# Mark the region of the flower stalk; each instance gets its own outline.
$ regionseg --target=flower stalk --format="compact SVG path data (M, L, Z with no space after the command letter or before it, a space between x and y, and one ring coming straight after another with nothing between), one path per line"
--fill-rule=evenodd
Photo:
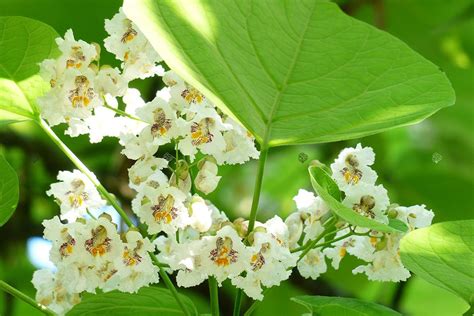
M37 309L42 312L46 315L52 315L52 316L56 315L54 312L43 305L36 302L35 300L19 290L10 285L4 281L0 279L0 289L23 301Z

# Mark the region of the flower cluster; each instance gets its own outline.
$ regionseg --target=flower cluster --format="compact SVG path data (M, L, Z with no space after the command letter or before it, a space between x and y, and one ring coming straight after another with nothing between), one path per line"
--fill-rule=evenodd
M321 198L308 191L300 190L298 194L294 199L298 210L287 218L286 222L291 232L294 249L303 249L313 240L318 240L322 246L311 248L298 264L298 269L301 275L307 278L315 279L327 270L326 257L330 260L334 269L338 269L341 261L348 253L368 263L354 269L353 273L365 273L370 280L399 282L407 279L411 274L402 264L399 253L399 243L404 233L384 233L366 228L352 226L341 220L334 224L329 221L330 209ZM424 205L405 207L390 203L386 189L381 185L376 185L377 173L369 167L374 163L375 155L371 147L364 148L359 144L354 148L348 148L343 150L331 166L332 175L333 179L345 196L341 203L359 214L384 224L388 224L390 220L398 220L408 225L408 232L415 229L425 227L430 225L434 215L432 211L427 210ZM328 233L328 227L326 223L331 224L334 229ZM330 236L335 242L325 243ZM296 243L301 240L301 246Z
M295 198L297 210L284 220L276 216L264 222L256 222L253 230L249 232L249 222L241 218L231 221L209 201L199 195L212 193L219 183L218 167L227 164L242 164L259 156L253 136L233 118L223 113L200 91L186 82L171 70L166 72L158 63L162 60L140 31L121 11L110 20L106 20L105 27L109 35L105 40L105 48L122 62L120 69L99 65L100 50L97 45L75 40L72 31L67 32L64 39L57 39L61 54L57 59L45 60L41 65L42 76L51 84L51 90L39 100L42 116L51 125L67 123L69 127L66 133L72 136L89 134L91 142L99 142L106 136L117 137L123 148L121 153L134 162L128 171L130 188L136 192L131 204L131 209L144 228L140 233L132 227L126 232L120 232L105 214L96 219L92 215L106 204L96 188L96 179L77 170L60 172L47 194L54 197L60 207L60 216L43 222L45 238L52 242L50 257L58 269L54 272L42 269L34 274L33 282L37 290L37 301L62 315L80 301L81 293L114 290L136 292L139 288L158 282L158 269L153 263L161 262L169 273L175 272L178 285L184 287L196 286L212 276L220 285L225 279L257 301L263 299L262 289L278 285L289 277L295 266L303 277L315 279L327 270L326 258L336 270L347 252L368 263L354 269L353 273L365 273L372 280L397 281L406 279L410 274L400 262L398 247L403 234L377 232L363 227L356 227L338 219L322 198L302 189ZM376 159L372 149L359 146L342 151L331 167L333 179L345 196L342 203L356 213L384 224L396 219L407 224L410 230L429 225L434 215L423 206L403 207L390 204L387 192L382 185L376 185L377 173L370 167ZM129 81L162 75L164 86L150 102L145 101L138 90L129 88ZM173 154L160 155L159 149L166 145Z
M147 252L154 252L154 247L148 238L143 238L139 232L130 230L124 235L120 237L116 227L104 213L97 219L87 219L81 218L76 221L63 224L58 217L42 222L45 228L44 237L52 242L52 247L50 251L50 259L55 265L57 269L54 273L46 269L36 271L33 277L33 283L37 291L36 299L41 304L47 306L58 314L64 314L75 304L80 303L80 293L85 292L95 293L97 289L108 291L115 289L125 292L135 292L140 288L149 284L158 282L158 268L154 266Z

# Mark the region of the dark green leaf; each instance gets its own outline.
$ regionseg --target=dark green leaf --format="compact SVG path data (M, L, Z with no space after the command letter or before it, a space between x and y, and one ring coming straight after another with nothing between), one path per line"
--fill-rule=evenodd
M290 298L295 302L303 305L308 308L310 312L314 313L314 315L323 316L345 315L346 316L389 316L401 315L401 314L387 307L373 303L351 298L334 297L318 296L301 296Z
M126 293L115 291L102 294L92 295L85 299L79 304L75 306L67 315L72 316L100 315L105 316L127 316L131 315L150 316L158 315L162 316L175 315L184 315L182 310L168 289L153 287L146 287L141 289L135 294ZM198 315L197 311L191 300L185 296L180 294L182 300L190 315Z
M4 157L0 155L0 226L3 226L9 219L13 214L17 206L19 198L19 184L17 175L15 171L8 163Z

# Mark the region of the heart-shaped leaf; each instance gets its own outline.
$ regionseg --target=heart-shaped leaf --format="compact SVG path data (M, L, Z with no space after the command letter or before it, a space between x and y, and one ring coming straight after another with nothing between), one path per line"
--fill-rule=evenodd
M317 296L300 296L291 298L291 300L308 308L310 312L315 315L322 316L344 315L347 316L400 316L401 314L387 307L374 303L352 298L318 296Z
M341 203L337 198L336 190L339 191L337 185L328 173L321 166L313 165L308 168L312 185L317 194L324 200L331 210L333 212L343 220L355 226L370 228L371 229L382 232L403 233L407 231L407 227L402 221L390 221L389 226L359 214Z
M134 21L171 68L193 85L200 89L226 113L235 117L251 131L263 147L303 143L320 143L360 137L396 127L419 122L441 108L454 104L454 92L445 75L433 64L409 48L406 44L386 33L346 15L333 2L317 0L279 1L164 0L124 0L124 12Z
M474 220L465 220L461 221L457 221L438 223L426 228L419 229L411 232L404 237L401 241L400 249L402 262L408 269L427 281L433 284L441 287L458 295L472 305L474 304Z
M48 84L38 75L39 68L38 64L45 59L55 57L58 52L55 41L58 36L54 29L44 23L31 19L23 17L0 17L0 59L0 125L18 121L35 119L38 115L39 111L37 108L36 98L42 95L49 88Z
M158 315L162 316L175 315L184 315L182 310L168 289L153 287L147 287L139 290L138 293L133 294L114 291L102 294L93 295L89 296L67 313L68 316L76 316L95 315L99 314L103 316L127 316L131 315L150 316ZM182 300L189 315L198 315L196 308L189 298L180 294Z
M0 227L4 225L9 219L13 214L17 206L19 198L19 184L17 175L15 171L8 163L4 157L0 154Z

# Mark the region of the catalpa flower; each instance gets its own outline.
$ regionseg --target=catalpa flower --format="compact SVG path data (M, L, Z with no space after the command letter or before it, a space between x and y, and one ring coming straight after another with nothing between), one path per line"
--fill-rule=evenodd
M202 264L205 268L208 275L214 276L219 284L226 279L234 277L249 269L250 265L251 252L245 246L235 230L230 226L225 226L217 232L216 236L207 236L203 237L202 256Z
M129 81L138 78L142 79L156 75L163 75L164 69L160 66L156 64L163 60L154 49L145 37L139 30L135 24L124 15L122 8L120 8L118 13L114 15L111 20L105 20L105 28L109 36L104 41L104 45L107 50L115 55L117 59L123 61L122 66L125 78Z
M96 188L88 178L78 170L74 170L73 172L65 171L60 171L57 178L60 182L52 184L50 190L45 193L50 196L54 196L60 205L61 211L61 216L69 221L73 221L85 214L88 208L96 209L105 205L105 201L100 196Z
M34 271L32 282L37 291L36 294L36 301L40 304L46 306L60 316L64 315L76 304L80 303L81 299L79 293L72 293L67 291L63 278L66 272L58 272L55 274L49 270L45 269Z
M138 160L137 160L133 166L128 169L129 179L129 187L139 192L141 186L152 176L154 180L158 182L160 185L168 182L168 177L161 171L168 166L168 161L165 159L153 157L150 157Z
M303 231L305 235L303 242L313 239L323 232L324 228L321 222L321 218L329 212L329 208L326 204L319 196L317 197L311 192L309 192L303 189L298 190L298 195L293 198L297 206L298 211L304 219L304 227Z
M310 278L316 280L319 276L327 271L327 266L323 252L322 253L320 248L310 250L298 263L297 266L299 272L302 276L306 278Z
M153 234L163 231L172 234L176 232L178 228L184 228L188 223L189 219L188 211L184 204L186 199L186 195L178 189L171 186L163 185L155 188L148 186L144 186L132 207L135 213L139 216L142 221L148 225L148 233Z
M123 244L122 255L117 258L114 263L117 268L117 274L118 282L117 289L123 292L135 293L142 287L159 281L158 269L152 262L148 252L153 252L155 247L147 238L143 238L139 232L135 231L128 231L126 235L126 242Z
M194 183L197 189L205 194L209 194L215 190L221 178L220 176L217 176L218 168L216 164L212 161L208 159L203 162L199 167L199 171L195 179Z
M91 220L87 221L83 228L83 238L84 242L79 246L85 251L85 256L84 260L91 263L102 264L113 261L116 257L120 255L122 248L122 243L118 234L116 226L105 217L100 217L96 220Z
M223 122L232 128L222 133L226 144L224 151L220 153L216 153L214 156L216 159L218 164L227 164L231 165L236 164L243 164L251 159L258 159L259 153L255 146L255 140L251 133L237 122L229 117L226 117Z
M214 156L218 155L225 150L225 141L222 132L230 128L229 124L224 124L220 116L213 108L193 106L188 116L193 116L184 127L184 133L185 137L179 141L178 148L183 154L190 157L192 162L199 149L202 153Z
M253 235L253 245L247 249L251 252L250 263L250 269L247 270L245 276L237 276L232 279L232 284L239 288L243 289L246 294L254 299L263 300L262 290L262 286L268 287L276 286L289 277L291 273L291 268L296 265L297 255L290 253L289 249L270 233L256 231Z
M342 203L361 215L374 219L383 223L388 223L388 219L385 212L390 204L387 191L382 185L376 186L362 183L350 190L346 191L346 196Z
M375 155L371 147L362 147L360 143L354 148L347 148L343 150L333 164L330 166L333 173L333 177L340 188L344 191L361 183L372 185L375 183L378 174L369 167L374 163Z
M50 251L50 260L57 265L62 262L72 263L81 260L80 244L83 242L82 237L82 233L83 225L80 223L74 222L66 224L61 223L60 218L56 216L51 219L43 221L44 231L44 237L52 242L52 247Z

